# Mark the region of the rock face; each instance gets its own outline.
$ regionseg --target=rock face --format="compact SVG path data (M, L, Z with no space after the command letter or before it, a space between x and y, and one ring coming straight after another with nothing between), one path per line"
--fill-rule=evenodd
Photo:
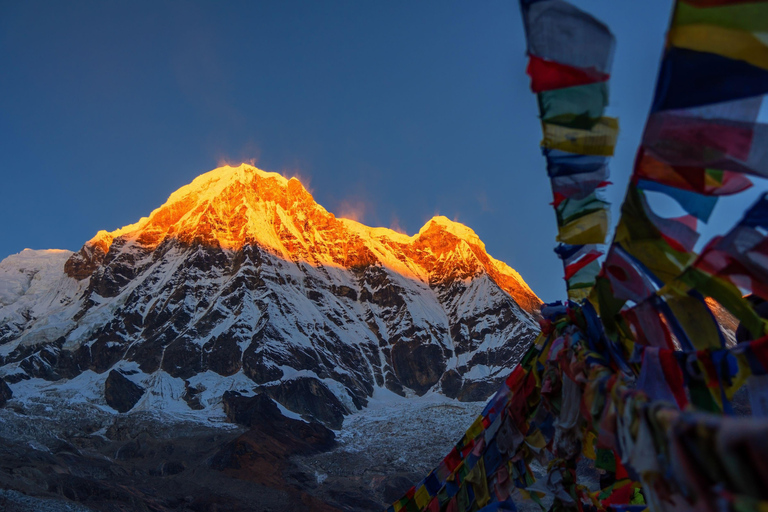
M250 428L248 437L276 439L287 450L294 454L308 454L325 451L333 447L335 443L335 436L333 432L318 422L308 422L287 418L280 412L274 401L263 394L247 397L235 392L226 392L223 397L227 417L231 422ZM231 463L219 458L215 465L226 465Z
M222 401L227 419L231 422L246 427L253 427L264 421L269 422L273 422L282 416L279 410L275 404L270 398L263 394L252 396L246 396L234 391L228 391L223 394L223 401Z
M132 409L144 394L144 389L127 378L120 372L115 370L111 370L105 382L104 391L105 399L108 405L119 412L124 413Z
M246 395L264 393L292 411L336 427L347 413L363 408L376 389L383 388L404 396L422 395L432 390L460 399L482 400L492 393L533 339L540 301L514 270L489 256L473 230L440 216L432 219L415 235L410 236L336 217L318 205L298 181L244 165L215 169L172 194L167 202L137 223L112 232L101 231L78 252L25 251L0 262L0 375L11 385L36 376L53 382L94 372L108 402L116 408L187 408L204 412L221 403L223 390L234 389Z
M3 379L0 378L0 407L4 407L9 399L11 399L13 395L11 390L8 386Z
M266 393L287 408L293 411L304 413L324 423L332 428L338 429L341 425L345 414L350 412L341 402L322 382L315 378L307 378L303 377L291 380L266 388Z

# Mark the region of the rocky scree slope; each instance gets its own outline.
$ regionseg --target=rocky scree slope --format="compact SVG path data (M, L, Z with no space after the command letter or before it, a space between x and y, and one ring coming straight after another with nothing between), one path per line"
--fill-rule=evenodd
M435 217L411 237L385 228L372 228L327 212L297 180L243 165L212 170L172 194L165 204L135 224L111 232L101 231L77 252L25 250L0 262L0 379L8 389L79 378L94 388L91 394L117 410L163 410L178 414L222 415L222 397L225 391L266 394L286 409L338 429L345 415L364 407L376 388L385 388L403 396L423 395L430 391L467 401L483 400L493 392L534 337L540 301L515 270L488 255L482 242L471 229L442 217Z

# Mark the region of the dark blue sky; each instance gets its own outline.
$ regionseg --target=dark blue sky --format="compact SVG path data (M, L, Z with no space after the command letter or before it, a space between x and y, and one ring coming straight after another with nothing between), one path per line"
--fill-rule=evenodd
M280 1L260 2L0 2L0 227L0 258L28 247L77 249L100 229L112 230L135 221L163 203L171 192L221 163L253 160L261 169L299 176L320 204L336 214L363 210L362 221L370 225L398 226L413 235L428 218L439 213L469 225L483 239L490 254L516 268L545 301L564 297L561 266L553 254L555 223L544 163L537 146L541 138L534 94L529 93L523 32L516 1ZM611 84L611 114L619 117L623 133L612 166L614 184L608 198L619 204L649 105L672 0L621 1L585 0L574 2L607 22L619 39ZM744 199L718 208L741 210Z

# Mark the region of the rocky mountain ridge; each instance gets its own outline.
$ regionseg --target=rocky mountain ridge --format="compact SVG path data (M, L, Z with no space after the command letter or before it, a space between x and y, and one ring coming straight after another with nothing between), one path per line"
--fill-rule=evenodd
M463 400L482 400L492 393L534 337L539 300L515 270L487 255L484 244L471 229L442 217L433 218L415 235L409 236L384 228L371 228L325 211L298 181L243 165L215 169L173 193L165 204L140 221L113 232L101 231L77 252L25 250L0 262L0 377L10 389L78 381L96 389L92 396L118 410L156 410L214 417L223 417L222 398L226 391L270 396L287 415L294 413L338 429L345 415L362 408L378 388L406 396L438 393Z

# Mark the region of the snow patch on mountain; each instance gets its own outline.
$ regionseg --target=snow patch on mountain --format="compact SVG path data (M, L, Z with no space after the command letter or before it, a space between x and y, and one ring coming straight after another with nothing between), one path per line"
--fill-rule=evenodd
M0 357L9 354L20 346L31 346L54 341L71 330L71 318L77 306L79 296L85 288L85 283L79 283L64 274L64 265L73 253L65 250L36 250L26 249L18 254L9 256L0 262L0 339L10 340L5 343L0 342ZM0 367L0 376L4 373Z
M0 307L5 307L15 303L26 296L29 303L35 303L43 295L47 294L55 286L56 282L61 276L65 262L72 255L72 251L62 250L39 250L25 249L21 252L7 257L0 262Z

